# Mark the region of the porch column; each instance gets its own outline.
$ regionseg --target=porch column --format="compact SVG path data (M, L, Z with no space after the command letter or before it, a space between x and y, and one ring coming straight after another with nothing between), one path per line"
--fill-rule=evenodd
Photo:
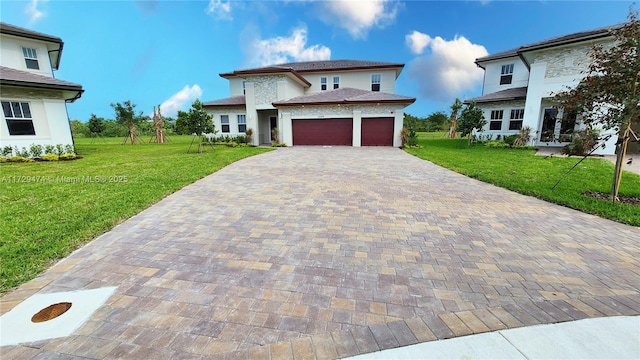
M293 146L292 130L292 126L291 113L287 112L283 113L279 113L278 117L279 117L278 125L281 136L281 142L285 142L287 146Z
M247 128L253 129L253 136L252 143L256 146L260 145L260 134L259 121L258 114L256 108L254 82L247 82L245 85L245 98L246 106Z
M401 147L402 145L401 132L404 125L403 123L404 113L402 109L398 110L394 110L394 128L393 143L393 147Z
M360 147L361 145L362 118L362 112L354 109L353 114L353 119L352 142L352 146L355 147Z

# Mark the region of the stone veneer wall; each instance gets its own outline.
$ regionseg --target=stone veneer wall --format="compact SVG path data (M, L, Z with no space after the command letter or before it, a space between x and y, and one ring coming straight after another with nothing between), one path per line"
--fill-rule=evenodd
M278 99L277 88L277 83L282 80L286 79L286 75L260 75L251 77L251 82L254 82L255 104L258 105L270 104Z
M589 54L593 46L592 42L569 48L554 49L543 51L536 57L535 62L546 62L547 64L545 78L550 78L575 75L581 78L584 76L580 72L587 70L587 69L591 62Z
M354 111L361 111L363 117L374 114L377 116L382 114L386 114L390 117L394 116L391 112L402 111L404 107L401 105L327 105L325 106L305 106L289 107L281 109L281 111L291 113L292 120L293 119L304 117L305 118L317 118L320 116L324 116L328 118L335 117L352 117Z
M12 87L2 87L0 91L0 95L3 99L8 98L33 99L63 99L63 95L62 91L52 90L31 89Z

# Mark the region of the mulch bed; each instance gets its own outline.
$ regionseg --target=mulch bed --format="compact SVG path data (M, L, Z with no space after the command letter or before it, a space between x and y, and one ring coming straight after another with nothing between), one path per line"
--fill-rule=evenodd
M620 202L637 206L640 205L640 198L638 197L627 196L619 195L618 197ZM582 195L588 196L594 198L606 200L610 200L610 198L611 194L591 191L587 191L582 193Z

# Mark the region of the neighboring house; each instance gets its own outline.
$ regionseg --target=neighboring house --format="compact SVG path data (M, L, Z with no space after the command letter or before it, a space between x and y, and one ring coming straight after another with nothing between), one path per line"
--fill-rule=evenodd
M65 103L74 101L82 96L83 90L81 85L53 78L53 71L59 68L64 43L60 38L36 32L4 23L0 23L0 97L2 108L2 120L0 124L0 147L10 146L28 149L31 144L50 145L64 145L73 144L73 140Z
M347 60L327 60L289 63L219 74L229 81L231 97L203 103L204 107L214 118L214 123L219 135L242 136L247 128L253 128L253 145L272 143L272 129L277 129L279 141L291 145L401 146L400 132L403 126L404 109L416 99L395 94L395 82L405 65L395 63Z
M599 29L562 36L480 58L474 62L485 71L482 96L464 101L468 104L474 100L483 111L487 124L483 131L482 135L502 136L516 134L524 126L532 127L533 143L538 146L562 146L571 142L573 132L583 126L575 113L569 113L560 108L555 108L552 100L555 93L577 86L591 62L589 53L594 44L610 44L614 41L607 27ZM597 149L594 154L614 154L617 136L613 135L604 146Z

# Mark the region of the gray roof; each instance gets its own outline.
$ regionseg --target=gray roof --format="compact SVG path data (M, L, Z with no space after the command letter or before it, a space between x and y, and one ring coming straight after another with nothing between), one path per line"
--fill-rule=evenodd
M611 35L611 30L622 28L623 24L619 24L617 25L609 26L591 30L574 33L560 36L533 43L516 48L486 56L476 59L476 63L516 56L524 52L541 49L583 41L606 37Z
M77 98L78 96L79 98L83 91L82 86L78 84L36 74L29 72L6 67L0 65L0 85L5 86L32 87L30 88L48 89L78 92Z
M237 96L226 98L205 102L204 101L203 106L208 107L235 107L240 106L244 107L246 104L246 100L244 95L240 95L242 96Z
M497 92L486 94L485 95L467 100L463 102L468 105L471 101L478 103L488 103L501 101L524 100L526 99L527 91L527 87L517 87L519 88L514 88L503 90Z
M319 105L344 104L386 103L410 104L415 102L415 98L408 97L400 95L381 92L376 92L352 88L341 88L334 90L320 92L309 95L305 95L286 100L273 102L274 106Z
M64 44L61 38L46 34L30 30L13 25L2 22L0 22L0 34L4 34L47 42L53 44L53 46L47 46L52 67L58 70Z
M254 74L280 72L288 71L297 73L346 70L371 69L392 68L402 69L405 65L401 63L396 63L375 61L353 60L328 60L284 63L255 68L236 70L232 72L219 74L222 77L226 77L249 74Z

